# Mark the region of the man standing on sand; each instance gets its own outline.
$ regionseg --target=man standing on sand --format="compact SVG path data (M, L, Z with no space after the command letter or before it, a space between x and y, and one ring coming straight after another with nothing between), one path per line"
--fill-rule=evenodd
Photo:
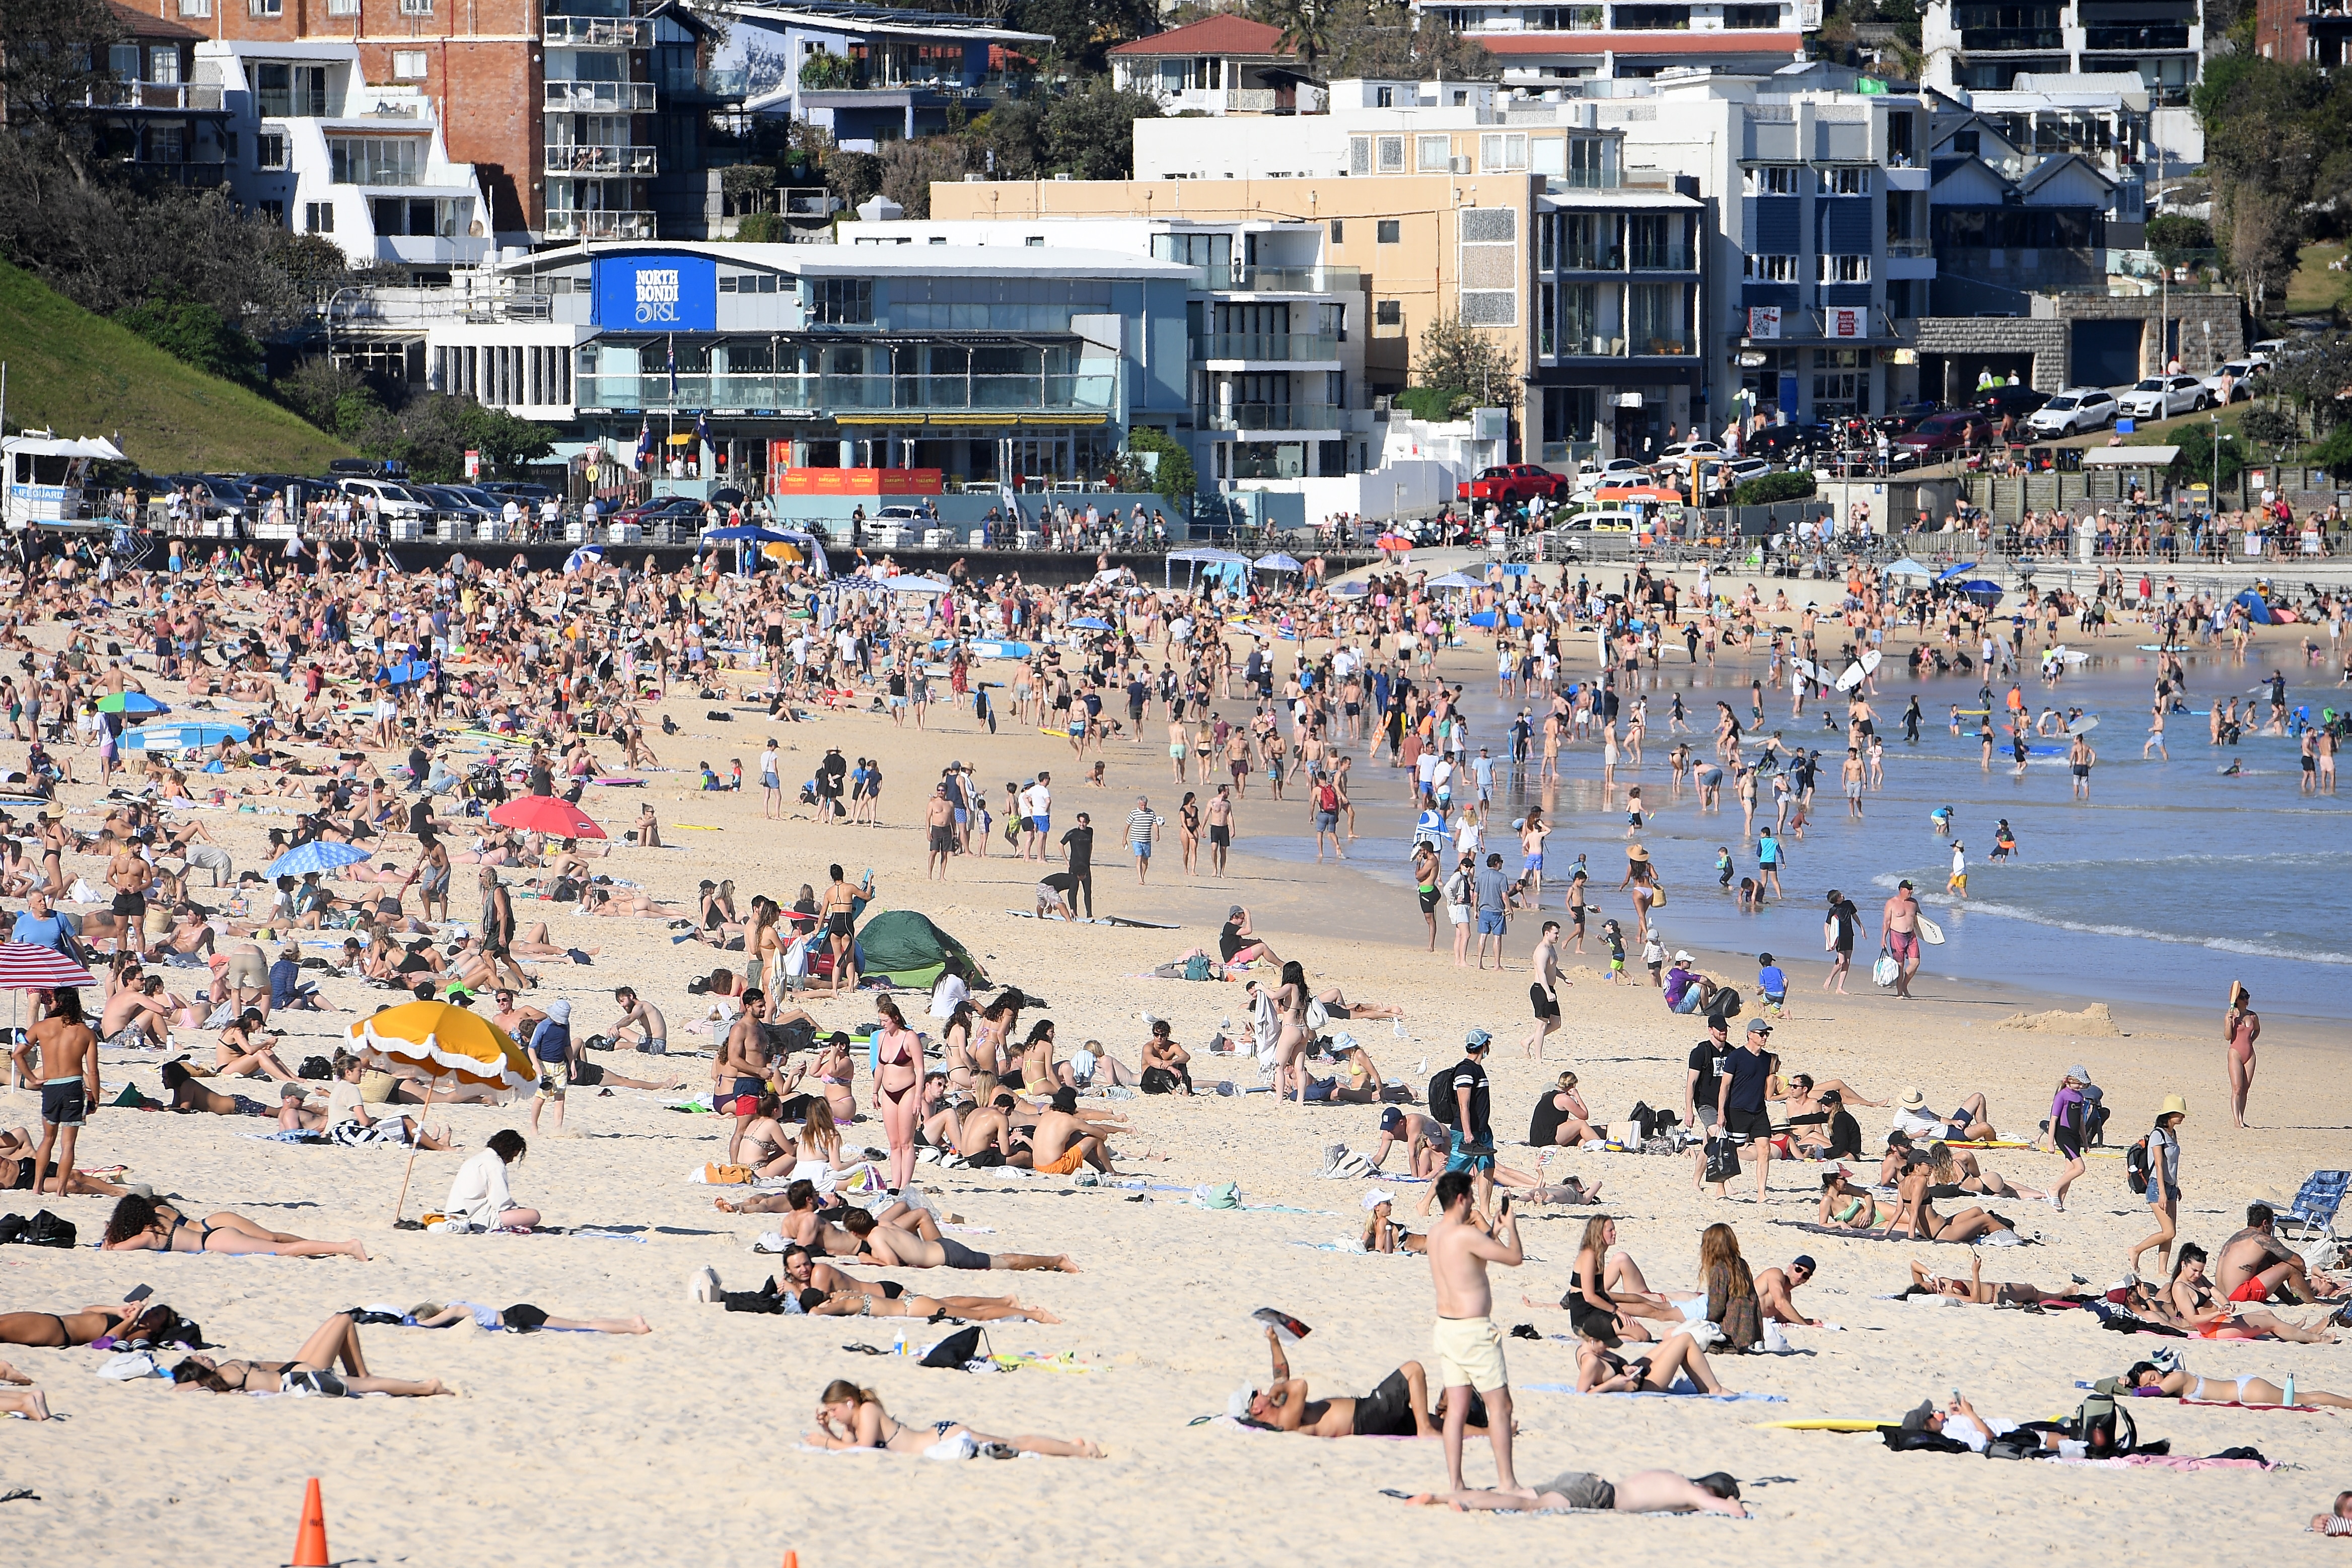
M1895 989L1895 995L1910 1000L1909 982L1919 967L1920 947L1918 922L1920 910L1914 894L1914 885L1907 878L1899 883L1896 892L1885 901L1882 910L1882 944L1899 964Z
M40 1086L42 1137L31 1166L32 1188L37 1196L48 1190L46 1184L55 1144L56 1194L63 1196L74 1176L78 1133L100 1102L99 1057L94 1036L84 1022L79 994L74 987L60 987L52 992L48 1015L26 1031L29 1045L37 1055L33 1078Z
M146 892L152 880L152 867L126 839L109 862L106 879L114 889L111 909L117 919L117 952L129 951L144 958L143 918L146 910Z
M1504 968L1504 943L1507 927L1508 882L1499 853L1490 853L1474 879L1478 940L1475 967L1484 971L1488 940L1493 940L1497 973Z
M1526 1046L1526 1055L1542 1060L1544 1040L1559 1027L1561 1012L1555 990L1565 982L1559 976L1558 947L1560 927L1557 921L1545 921L1532 959L1534 975L1528 991L1536 1022Z
M1500 1202L1492 1236L1476 1223L1472 1210L1472 1180L1467 1173L1451 1170L1439 1177L1433 1192L1442 1211L1428 1237L1428 1257L1435 1293L1435 1371L1447 1396L1444 1433L1450 1492L1463 1490L1463 1442L1472 1393L1481 1395L1486 1404L1489 1438L1495 1457L1496 1489L1511 1493L1521 1490L1512 1464L1513 1413L1500 1333L1491 1320L1492 1294L1486 1267L1491 1262L1517 1268L1524 1257L1507 1194Z
M1234 818L1234 807L1229 786L1221 783L1205 808L1205 818L1209 830L1213 875L1222 878L1225 875Z
M1094 835L1089 813L1078 812L1073 828L1064 834L1061 840L1070 881L1069 902L1074 915L1081 895L1084 900L1086 919L1094 919L1091 860Z
M926 824L928 837L926 869L927 879L946 879L948 859L955 851L954 808L949 785L942 782L926 805Z
M1127 822L1127 837L1137 863L1139 885L1146 884L1152 845L1164 820L1150 807L1148 797L1139 797Z
M1727 1056L1718 1081L1717 1135L1731 1138L1745 1145L1757 1168L1759 1205L1767 1203L1771 1132L1766 1101L1771 1068L1766 1054L1771 1026L1759 1019L1749 1022L1743 1043ZM1717 1184L1717 1196L1727 1195L1722 1184Z

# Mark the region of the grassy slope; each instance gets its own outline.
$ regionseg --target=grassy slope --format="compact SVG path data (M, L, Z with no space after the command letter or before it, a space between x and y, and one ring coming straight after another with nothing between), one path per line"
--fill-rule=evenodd
M81 309L22 270L0 261L0 359L7 363L6 423L12 428L49 426L67 437L113 436L129 457L150 473L194 470L317 472L333 457L348 455L348 448L292 414L249 391L192 368L115 323Z
M2328 263L2345 257L2347 247L2340 242L2308 245L2301 248L2298 268L2290 280L2287 292L2286 314L2323 313L2336 305L2352 303L2352 271L2329 271Z

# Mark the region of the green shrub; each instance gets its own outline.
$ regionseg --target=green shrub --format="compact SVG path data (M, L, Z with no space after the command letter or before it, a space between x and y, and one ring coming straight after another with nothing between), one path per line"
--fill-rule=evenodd
M1764 505L1778 502L1810 499L1817 489L1814 476L1809 472L1780 472L1765 475L1739 485L1732 492L1731 504L1738 506Z

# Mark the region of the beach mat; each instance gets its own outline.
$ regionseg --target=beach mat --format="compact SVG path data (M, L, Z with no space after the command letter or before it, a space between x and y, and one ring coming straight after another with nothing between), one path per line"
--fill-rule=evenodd
M1954 1245L1982 1246L1987 1244L1980 1238L1969 1243L1944 1243L1924 1237L1913 1237L1895 1235L1881 1226L1864 1232L1815 1223L1773 1218L1767 1223L1827 1237L1842 1237L1849 1240L1886 1242L1896 1241L1913 1245ZM2039 1245L2036 1240L2019 1232L2021 1239L2016 1245L2023 1246Z
M1614 1392L1605 1394L1580 1394L1572 1384L1549 1383L1532 1383L1517 1385L1523 1390L1558 1393L1586 1397L1628 1397L1688 1400L1725 1403L1750 1402L1762 1403L1786 1403L1786 1396L1752 1391L1709 1394L1697 1392L1631 1390Z
M1752 1424L1760 1429L1817 1430L1847 1433L1875 1432L1881 1426L1890 1424L1876 1419L1821 1417L1790 1419L1762 1422Z
M1739 1522L1748 1521L1726 1513L1695 1510L1628 1513L1613 1510L1556 1509L1528 1510L1482 1510L1477 1511L1488 1518L1534 1518L1549 1516L1570 1516L1691 1520L1706 1519ZM1409 1502L1415 1494L1393 1489L1380 1489L1380 1495Z

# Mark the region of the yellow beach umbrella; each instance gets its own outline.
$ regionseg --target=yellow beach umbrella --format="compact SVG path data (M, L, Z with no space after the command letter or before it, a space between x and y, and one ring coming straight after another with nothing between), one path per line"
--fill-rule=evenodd
M537 1079L525 1052L513 1037L488 1019L464 1008L444 1002L416 1001L383 1010L352 1025L349 1032L356 1048L366 1054L423 1069L441 1080L517 1092L534 1088Z
M763 557L783 563L801 563L806 557L797 546L788 542L769 543L761 547L761 552Z

